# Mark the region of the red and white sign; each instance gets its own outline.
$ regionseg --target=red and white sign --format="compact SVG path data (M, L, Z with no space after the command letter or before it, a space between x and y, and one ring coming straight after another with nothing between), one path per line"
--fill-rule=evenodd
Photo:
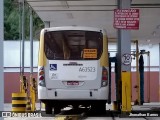
M139 29L139 9L115 9L114 12L114 28L121 29L131 29L135 30Z

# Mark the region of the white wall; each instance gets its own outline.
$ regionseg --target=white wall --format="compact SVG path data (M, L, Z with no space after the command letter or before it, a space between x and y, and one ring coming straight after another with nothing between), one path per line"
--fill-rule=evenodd
M9 71L9 72L14 70L19 71L19 69L17 68L5 68L8 67L20 67L20 42L18 41L4 41L4 65L5 69L3 70L8 71ZM26 67L30 67L30 43L29 41L25 41L25 51L24 66ZM38 55L39 43L38 41L34 41L33 48L33 66L36 67L37 67L38 59ZM24 70L25 72L29 72L29 68L25 68Z
M18 41L4 41L4 67L19 67L20 65L20 42ZM152 70L154 70L158 71L160 69L158 68L160 59L159 52L159 46L158 44L156 45L152 45L154 46L150 47L147 45L139 46L139 50L144 49L147 51L150 51L150 66L157 66L157 68L152 68ZM30 43L31 42L27 41L25 43L25 57L24 66L26 67L30 67ZM38 53L39 45L39 41L34 41L34 46L33 51L34 51L33 55L34 57L33 62L33 66L36 67L37 67L38 59ZM109 50L113 52L110 52L111 56L111 57L115 56L117 49L116 44L109 44ZM147 55L144 55L144 61L146 67L147 65ZM132 61L132 66L134 66L136 65L135 60ZM5 68L6 72L8 70L12 71L11 68ZM132 45L132 50L135 50L135 45ZM25 71L29 71L29 69L25 68ZM17 69L18 71L18 68ZM35 70L36 72L36 69Z
M139 50L145 50L146 52L149 51L150 53L150 63L151 69L149 70L154 71L159 71L159 67L158 69L159 65L160 58L159 53L159 44L155 44L157 45L148 46L150 45L142 45L144 46L140 45L139 48ZM117 45L113 43L110 43L109 45L109 49L111 52L110 51L111 57L115 56L116 52L112 52L115 51L117 51ZM148 62L148 58L146 54L143 55L144 61L144 66L148 66L149 65ZM136 49L136 47L133 43L131 46L131 51L135 51ZM135 66L136 66L136 60L133 60L132 58L132 64L130 65ZM133 72L134 71L136 70L132 68ZM147 70L146 68L145 70Z

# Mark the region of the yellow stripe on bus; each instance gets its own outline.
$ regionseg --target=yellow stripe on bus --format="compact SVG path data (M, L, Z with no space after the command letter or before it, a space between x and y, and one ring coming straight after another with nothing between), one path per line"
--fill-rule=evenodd
M108 55L108 42L107 37L105 34L103 37L103 51L102 55L100 59L100 65L106 67L110 66L109 65L109 63L107 62L109 62L108 58L109 60Z
M44 31L45 33L44 28L41 32L40 38L39 49L39 54L38 65L41 66L45 66L46 64L46 57L44 53Z

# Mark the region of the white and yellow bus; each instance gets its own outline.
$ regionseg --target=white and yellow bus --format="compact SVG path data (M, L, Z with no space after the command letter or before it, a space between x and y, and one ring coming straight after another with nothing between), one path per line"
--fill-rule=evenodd
M78 107L80 105L86 107L91 107L91 109L95 109L99 111L105 111L106 107L106 103L108 99L108 95L109 87L108 82L109 78L108 73L108 44L106 32L102 29L94 28L90 27L70 26L62 26L64 27L59 27L45 28L41 31L40 40L39 56L38 69L38 98L41 102L45 103L45 109L47 114L52 114L52 108L54 108L54 113L57 114L64 107L70 105L74 107Z

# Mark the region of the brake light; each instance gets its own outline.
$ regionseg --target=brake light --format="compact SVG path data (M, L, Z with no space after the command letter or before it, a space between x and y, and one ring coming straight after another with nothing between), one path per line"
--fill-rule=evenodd
M40 68L39 66L38 72L39 84L38 82L39 86L46 87L45 80L45 74L44 67L42 65Z
M107 70L103 70L103 75L107 75Z
M44 77L42 76L40 76L39 80L44 80Z
M107 77L102 77L102 80L107 80Z
M39 74L40 75L44 75L44 71L40 71Z
M44 67L41 67L39 70L39 80L44 80Z
M108 72L107 68L103 67L102 72L102 80L101 85L102 87L107 86L108 82Z
M108 80L108 72L106 68L103 68L102 73L102 80Z

